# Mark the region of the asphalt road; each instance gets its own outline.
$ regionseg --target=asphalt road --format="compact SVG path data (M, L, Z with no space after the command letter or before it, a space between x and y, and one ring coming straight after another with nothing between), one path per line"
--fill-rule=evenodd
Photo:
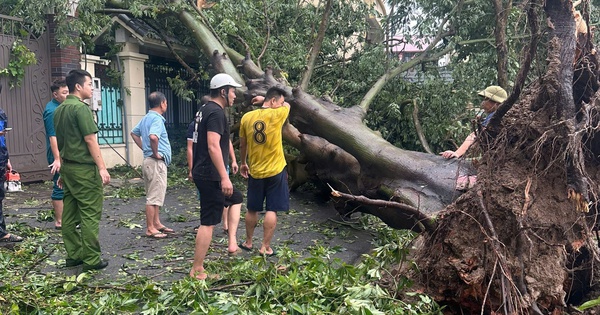
M185 186L168 189L165 206L161 211L161 218L164 224L174 229L176 233L164 239L152 239L145 236L144 197L124 198L115 195L142 183L138 181L126 182L114 179L110 186L105 188L106 195L100 228L100 241L104 258L109 260L109 266L97 274L101 277L109 279L129 274L145 275L163 280L175 280L187 276L193 258L195 234L194 229L199 223L199 203L191 186ZM279 216L277 229L272 243L274 248L281 249L286 248L308 257L311 246L321 245L337 250L331 257L338 258L347 263L353 264L360 260L361 255L371 249L372 234L368 231L357 229L351 224L344 223L330 203L316 203L311 193L291 193L291 212ZM8 193L4 203L8 224L17 223L51 231L50 242L62 243L60 231L54 230L53 221L43 221L50 214L51 204L49 198L51 187L47 182L23 186L23 192ZM235 256L228 255L226 237L220 225L215 228L215 234L207 258L207 269L215 268L225 260L248 259L259 254L255 251L245 252ZM40 271L79 274L82 267L64 268L65 252L60 245L58 250L53 252L47 260L39 265ZM245 236L243 214L246 208L242 206L242 217L238 231L238 240L243 240ZM262 239L262 227L260 223L255 232L254 243L256 249ZM271 260L276 261L278 257L272 257Z

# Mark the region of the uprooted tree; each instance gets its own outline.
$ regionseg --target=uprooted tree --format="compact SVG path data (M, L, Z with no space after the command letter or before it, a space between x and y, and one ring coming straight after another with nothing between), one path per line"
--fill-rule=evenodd
M599 122L596 102L597 78L597 62L589 34L575 33L572 1L527 2L527 16L530 26L531 41L524 51L521 68L509 99L501 106L488 128L477 130L484 153L477 168L478 180L474 188L461 196L454 189L455 179L469 168L461 161L446 160L434 155L397 149L363 124L368 102L344 109L324 98L317 98L274 77L272 71L260 69L252 60L226 47L194 11L179 10L176 17L191 31L198 46L211 60L212 66L219 72L227 72L241 81L238 66L244 74L248 96L262 94L270 86L281 85L289 91L288 100L292 105L290 123L285 130L285 140L301 152L298 162L309 178L328 184L335 190L350 195L347 200L340 200L338 209L343 213L358 210L376 215L391 226L423 232L424 239L415 256L419 271L411 276L439 302L471 312L548 314L567 310L567 304L578 304L596 282L593 269L598 258L592 236L596 207L599 143L595 128ZM541 34L538 24L539 16L547 17L547 66L545 74L523 89Z
M287 99L292 105L290 124L285 127L285 140L301 152L289 167L292 175L330 185L336 191L337 207L342 214L359 211L376 215L393 228L421 231L423 238L414 256L420 271L406 271L423 289L452 310L461 310L471 313L521 313L546 314L567 311L569 304L578 304L597 282L594 268L598 258L592 232L595 225L600 140L596 134L599 121L597 99L598 80L596 55L588 32L576 32L572 1L559 0L531 1L523 5L529 26L530 43L523 51L521 66L509 98L500 108L487 128L478 127L477 135L484 154L477 165L478 183L463 195L455 190L456 177L471 172L471 165L461 160L446 160L431 154L402 150L387 142L363 123L371 101L382 87L399 73L424 60L438 57L450 51L453 47L435 48L452 30L444 29L447 20L441 21L438 34L425 52L410 62L389 71L378 80L360 104L344 109L326 98L315 97L275 76L273 70L260 68L251 57L225 46L209 25L201 10L181 1L173 0L168 7L154 9L154 14L175 16L204 56L209 56L214 70L228 73L238 80L246 82L246 99L278 84L289 91ZM546 38L547 45L545 74L533 79L528 74L541 38ZM108 1L106 6L120 13L127 12L128 2ZM150 9L139 5L131 8L130 14ZM543 29L537 24L545 19L547 26ZM504 34L498 31L496 38L502 41ZM464 3L460 0L455 10L460 10ZM505 67L504 56L497 67ZM584 13L589 11L588 3L584 3ZM503 10L499 1L496 10ZM526 79L532 82L525 88Z

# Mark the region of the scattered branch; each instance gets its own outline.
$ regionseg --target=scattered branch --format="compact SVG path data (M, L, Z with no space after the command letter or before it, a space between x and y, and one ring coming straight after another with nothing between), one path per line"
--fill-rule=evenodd
M56 247L55 247L45 255L40 258L37 260L27 268L27 270L23 273L22 280L25 282L29 273L30 272L42 262L44 261L53 254L56 249Z
M248 281L246 282L234 283L220 286L208 288L207 291L220 291L231 288L241 286L250 285L256 282L254 281Z
M340 198L348 200L355 201L362 204L369 205L386 208L393 208L398 209L402 211L415 218L415 221L422 225L424 230L430 233L434 232L437 227L432 218L425 214L419 211L418 209L408 205L396 202L383 200L376 200L368 198L364 196L357 196L350 194L343 193L336 190L329 186L332 191L331 194L333 197Z

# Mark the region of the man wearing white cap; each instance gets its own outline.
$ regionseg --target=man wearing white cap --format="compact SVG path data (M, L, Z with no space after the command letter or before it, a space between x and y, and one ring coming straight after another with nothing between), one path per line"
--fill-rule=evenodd
M489 122L493 116L499 105L507 99L507 92L499 86L490 86L483 90L477 93L484 99L481 104L481 107L484 111L486 115L481 124L485 127ZM471 133L456 151L448 150L440 153L445 159L456 158L460 158L470 147L474 143L476 139L475 133Z
M225 166L229 164L230 136L230 129L224 109L233 105L235 98L235 88L242 87L232 77L221 72L212 78L210 84L210 99L202 108L196 120L196 129L193 135L193 158L192 177L197 188L200 193L201 207L200 215L201 223L196 236L194 260L192 268L189 274L192 278L203 280L208 277L203 264L206 255L211 242L214 228L221 220L224 205L228 202L232 204L241 204L243 197L241 193L233 187ZM237 223L229 221L229 231L237 229ZM230 245L230 252L235 252L236 247L232 251ZM232 245L237 247L235 240ZM237 217L239 221L239 211Z

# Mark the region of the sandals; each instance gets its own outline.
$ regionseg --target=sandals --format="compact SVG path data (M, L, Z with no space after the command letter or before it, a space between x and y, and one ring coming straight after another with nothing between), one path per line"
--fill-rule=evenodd
M0 241L1 242L9 243L14 242L19 242L23 241L23 238L19 236L12 234L8 234L8 237L1 238Z
M174 234L175 232L174 230L165 226L162 227L157 230L164 234Z
M253 249L252 247L248 247L245 242L240 242L238 245L238 247L246 251L252 251Z
M169 236L165 233L161 232L157 232L155 233L149 234L145 234L147 238L162 239L167 237Z

